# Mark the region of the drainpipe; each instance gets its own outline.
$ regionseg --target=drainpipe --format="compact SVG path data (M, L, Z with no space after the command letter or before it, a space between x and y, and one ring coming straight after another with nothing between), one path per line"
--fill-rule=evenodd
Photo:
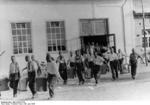
M146 48L146 41L145 37L146 39L145 30L145 14L144 9L143 0L141 0L142 10L142 15L143 25L144 37L144 49L145 61L147 67L148 65L147 59Z
M123 28L123 35L124 47L125 54L127 54L126 46L126 42L125 31L125 21L124 12L124 8L123 10L125 3L126 5L127 0L124 0L122 6L121 4L122 16ZM125 58L125 62L127 63L127 58Z

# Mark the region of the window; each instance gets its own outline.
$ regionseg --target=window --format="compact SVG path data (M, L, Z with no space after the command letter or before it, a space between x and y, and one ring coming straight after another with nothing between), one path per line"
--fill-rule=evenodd
M142 47L146 46L144 47L150 47L150 29L145 29L145 31L142 30L142 36L143 34L142 39ZM144 31L145 33L145 39L144 36ZM145 44L144 46L144 42L145 40Z
M80 34L83 35L91 35L92 33L92 26L89 20L81 20L80 23Z
M47 33L48 47L48 51L65 51L66 49L65 34L65 28L64 21L53 21L51 22L47 22L47 27L46 25L47 29Z
M148 47L149 47L148 44L149 46L148 41L149 43L149 38L147 37L144 38L143 36L142 43L142 47L145 47L143 46ZM145 44L144 42L145 40Z
M80 34L81 36L94 35L103 35L108 34L107 19L81 19L80 22Z
M11 23L12 32L13 44L13 53L16 54L31 53L32 53L32 42L31 38L32 40L31 33L31 24L28 22L24 22L26 23Z

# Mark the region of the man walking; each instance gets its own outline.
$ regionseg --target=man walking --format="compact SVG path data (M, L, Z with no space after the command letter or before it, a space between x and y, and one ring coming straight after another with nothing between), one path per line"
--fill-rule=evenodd
M122 63L123 65L123 60L124 60L123 56L126 56L122 53L121 49L119 49L117 55L118 55L118 59L119 65L118 66L120 67L118 67L120 71L120 74L123 74Z
M134 49L132 49L132 53L130 54L130 58L129 62L131 66L131 73L132 79L135 79L136 72L137 66L137 60L139 56L135 53Z
M109 58L110 64L112 75L113 80L119 79L118 78L118 73L117 64L116 60L118 59L117 54L115 53L113 48L110 48L110 53Z
M18 84L20 77L20 75L19 66L15 58L15 56L11 56L11 61L12 61L10 65L9 75L10 85L10 86L13 90L13 97L16 97L17 95Z
M95 58L94 56L94 68L93 72L95 80L96 86L98 84L98 80L100 77L101 73L101 69L104 61L103 57L98 55L96 51L94 54Z
M59 65L59 72L61 77L64 81L63 84L66 85L67 83L68 76L67 75L67 67L65 59L61 52L59 52L59 56L57 57L56 64L58 61Z
M48 83L49 93L50 98L49 99L54 97L54 91L55 85L57 81L58 76L59 77L58 73L59 74L57 70L56 69L53 59L49 53L48 52L46 56L47 66L47 72L48 76L47 79Z
M85 80L84 81L83 74L84 70L82 58L80 52L78 51L80 50L76 51L75 61L76 65L77 74L79 81L79 85L84 84Z
M28 77L29 87L31 91L33 96L31 97L34 98L35 98L37 91L36 93L35 84L35 78L36 76L35 67L32 61L31 61L29 56L27 55L25 58L25 59L27 63L27 67L23 69L23 70L27 69L28 71Z

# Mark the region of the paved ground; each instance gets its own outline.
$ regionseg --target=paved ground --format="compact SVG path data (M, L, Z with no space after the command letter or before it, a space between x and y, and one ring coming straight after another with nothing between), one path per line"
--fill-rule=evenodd
M84 86L79 86L78 83L77 79L73 80L69 80L68 85L65 86L60 83L56 88L55 91L55 97L51 100L87 100L85 101L92 100L149 100L150 96L150 66L146 67L144 66L146 65L139 65L137 72L138 71L136 78L136 80L132 80L130 74L124 74L119 76L119 80L115 81L112 81L111 78L111 74L109 73L106 75L102 75L101 78L100 82L96 87L94 84L94 79L90 80L87 81ZM10 91L4 91L2 92L2 96L1 98L5 100L31 100L31 94L29 90L25 92L19 92L17 98L13 99L12 94L12 90L8 90ZM38 97L33 100L47 100L49 95L48 96L48 92L39 92L38 95Z

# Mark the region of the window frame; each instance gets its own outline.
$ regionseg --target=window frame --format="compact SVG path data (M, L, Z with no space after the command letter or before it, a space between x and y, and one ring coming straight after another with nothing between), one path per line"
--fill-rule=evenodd
M46 46L47 48L46 49L47 49L47 52L50 52L50 53L58 53L60 51L64 53L64 52L67 52L67 39L66 39L66 23L65 20L62 19L56 19L56 20L48 20L45 22L45 25L46 25L46 38L47 40L46 40L46 43L47 45ZM47 29L48 28L47 25L49 22L63 22L64 23L64 34L65 36L64 36L64 41L65 41L65 50L56 50L55 52L54 50L50 51L48 50L48 47L49 47L48 42L50 41L48 40L48 32L47 32ZM58 39L56 38L57 36L54 37L56 38L56 41L58 40L62 40L62 39ZM57 42L56 43L57 43ZM57 46L56 46L57 47ZM57 48L56 49L57 49Z
M109 19L107 18L82 18L84 19L79 19L79 32L80 36L90 36L88 35L93 36L94 36L97 35L95 36L100 35L104 35L109 34ZM104 34L98 33L96 33L96 29L95 24L96 22L100 22L100 21L104 22L105 32ZM85 22L89 23L91 30L90 28L91 32L92 33L84 34L83 35L82 28L82 23L87 23Z
M11 41L12 49L11 48L12 54L14 54L16 56L28 55L32 55L34 53L33 40L33 34L32 25L32 21L27 21L29 20L25 21L13 21L9 22L10 28L11 37ZM12 29L12 24L17 24L18 23L26 23L24 24L29 23L30 24L30 28L31 42L31 47L32 45L31 49L32 47L32 51L30 54L29 52L25 53L24 51L21 53L19 53L15 54L14 51L14 42L13 37L14 35L12 33L13 27ZM29 42L28 41L27 39L27 46ZM23 45L23 41L21 39L21 41ZM22 50L24 48L22 45ZM29 48L28 46L27 48ZM16 31L16 28L15 29ZM22 32L22 29L21 30ZM21 35L22 35L22 34L21 33ZM18 48L17 49L18 51Z

